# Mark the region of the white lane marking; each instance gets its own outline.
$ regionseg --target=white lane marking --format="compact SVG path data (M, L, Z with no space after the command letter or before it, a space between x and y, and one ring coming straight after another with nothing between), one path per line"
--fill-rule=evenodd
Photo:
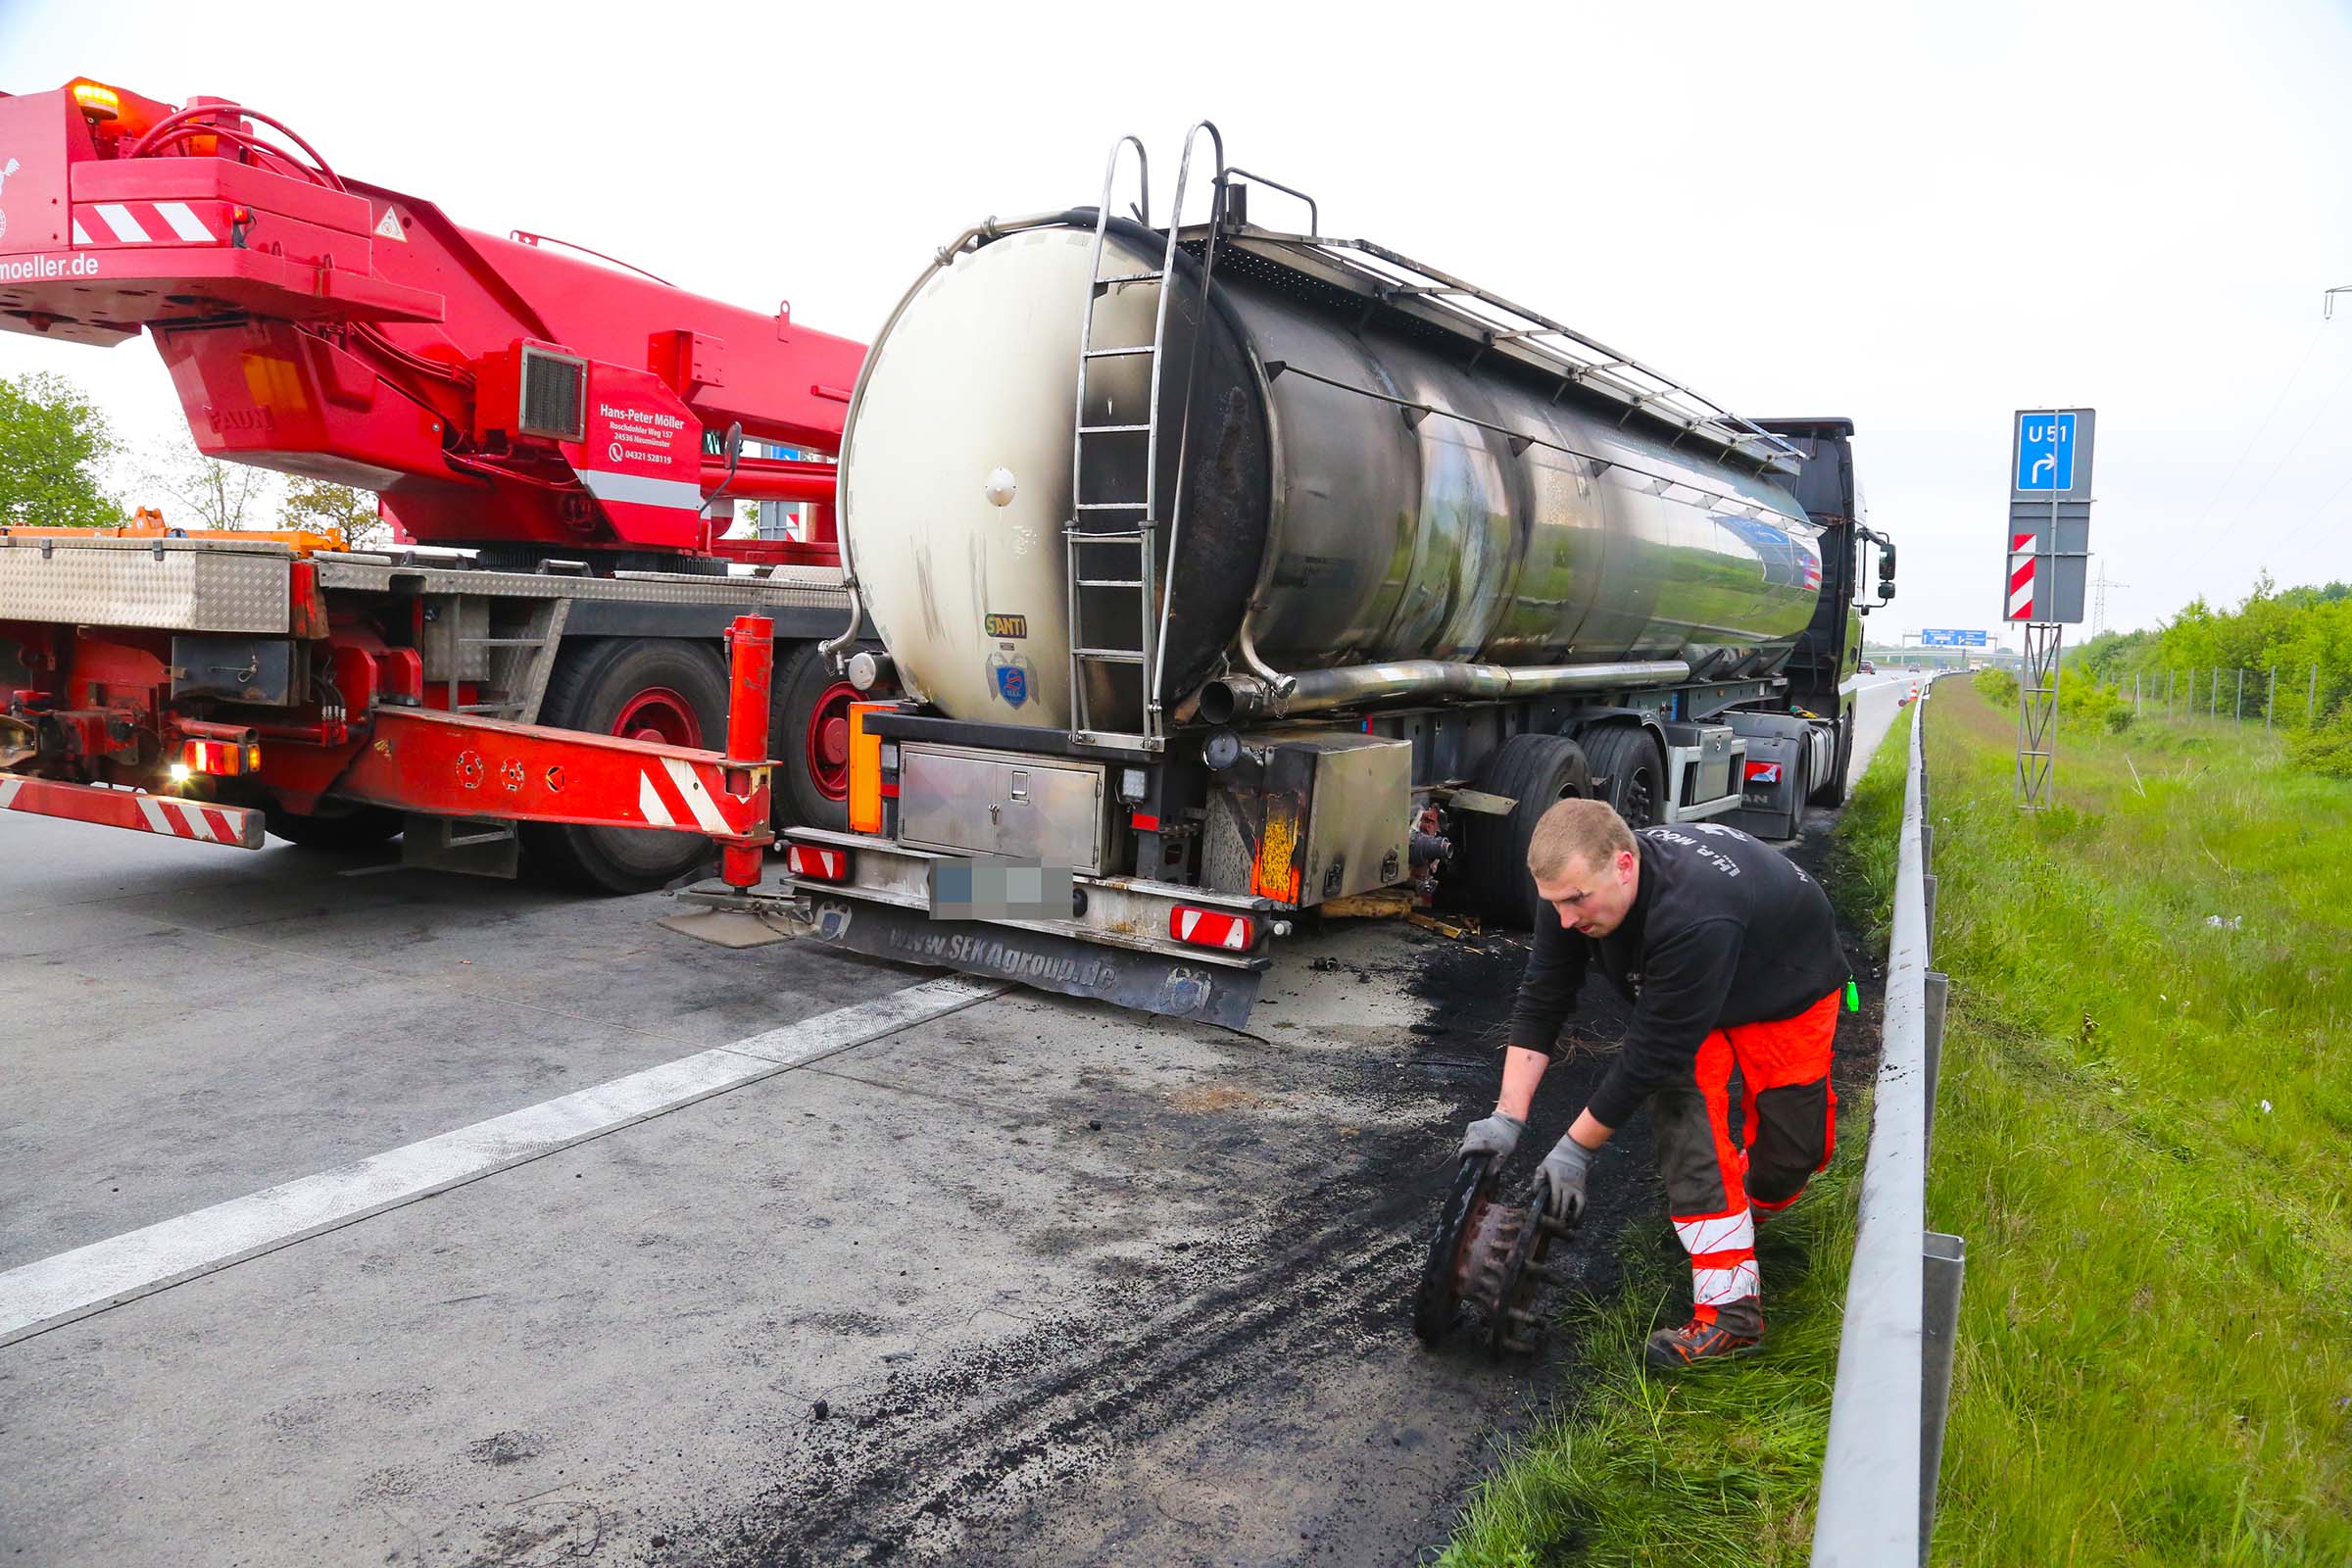
M0 1346L22 1339L799 1066L1003 994L1010 984L956 976L939 979L635 1072L580 1091L0 1273Z
M674 816L662 801L650 773L641 770L640 779L639 808L644 821L663 827L675 827Z
M675 758L662 758L663 766L700 826L708 833L726 835L732 831L727 819L710 799L707 790L691 763Z
M179 239L185 242L209 242L215 237L204 223L184 202L160 202L155 205L159 213L171 226Z
M114 232L116 238L128 242L149 242L151 237L123 204L95 204L94 211Z

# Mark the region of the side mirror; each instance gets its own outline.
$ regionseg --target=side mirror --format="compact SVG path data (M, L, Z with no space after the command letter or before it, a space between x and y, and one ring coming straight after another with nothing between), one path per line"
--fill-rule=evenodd
M1895 595L1895 584L1889 580L1882 580L1878 587L1878 596L1882 603L1891 600Z

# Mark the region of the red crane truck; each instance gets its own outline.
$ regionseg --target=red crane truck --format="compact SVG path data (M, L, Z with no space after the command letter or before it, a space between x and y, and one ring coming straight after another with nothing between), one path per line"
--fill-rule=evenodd
M576 881L615 892L663 886L708 859L707 836L748 847L769 836L767 769L740 766L773 737L777 821L845 826L849 687L816 651L847 614L832 503L835 454L863 346L773 315L724 305L526 232L503 238L459 226L430 202L346 177L271 116L218 98L172 105L85 78L53 92L0 97L0 328L105 347L146 332L164 359L203 454L375 491L400 547L355 551L331 539L146 526L101 531L0 526L0 808L256 848L265 830L298 844L350 846L402 838L409 863L512 875L524 855ZM742 616L773 625L773 688L760 692L765 642L741 638L736 705L759 698L761 742L738 713L729 750L728 629ZM800 538L725 539L736 501L802 504ZM746 438L804 457L745 456Z

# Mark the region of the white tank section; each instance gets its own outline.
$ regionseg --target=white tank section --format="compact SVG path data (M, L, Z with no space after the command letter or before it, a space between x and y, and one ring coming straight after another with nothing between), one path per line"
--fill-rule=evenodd
M841 456L841 508L865 606L909 689L956 717L1034 725L1065 724L1068 703L1064 525L1070 516L1075 369L1093 236L1076 228L1036 228L960 255L918 290L873 348ZM1149 288L1129 290L1098 318L1149 340L1155 295Z

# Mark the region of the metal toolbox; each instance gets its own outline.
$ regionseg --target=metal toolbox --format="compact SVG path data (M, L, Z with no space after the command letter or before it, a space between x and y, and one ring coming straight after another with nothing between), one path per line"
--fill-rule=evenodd
M1240 760L1209 792L1203 843L1203 882L1217 892L1267 897L1300 907L1392 885L1404 875L1411 780L1410 742L1346 731L1308 731L1244 735Z
M1729 724L1668 723L1664 728L1673 755L1670 760L1689 767L1689 772L1677 782L1689 785L1675 794L1675 804L1687 806L1716 800L1733 794L1740 788L1734 769L1745 751Z
M225 546L192 539L100 539L83 542L47 539L0 539L0 619L167 629L178 631L284 635L291 630L291 551L279 545Z
M1016 858L1093 875L1102 873L1105 839L1105 765L909 741L901 748L898 839L913 847Z

